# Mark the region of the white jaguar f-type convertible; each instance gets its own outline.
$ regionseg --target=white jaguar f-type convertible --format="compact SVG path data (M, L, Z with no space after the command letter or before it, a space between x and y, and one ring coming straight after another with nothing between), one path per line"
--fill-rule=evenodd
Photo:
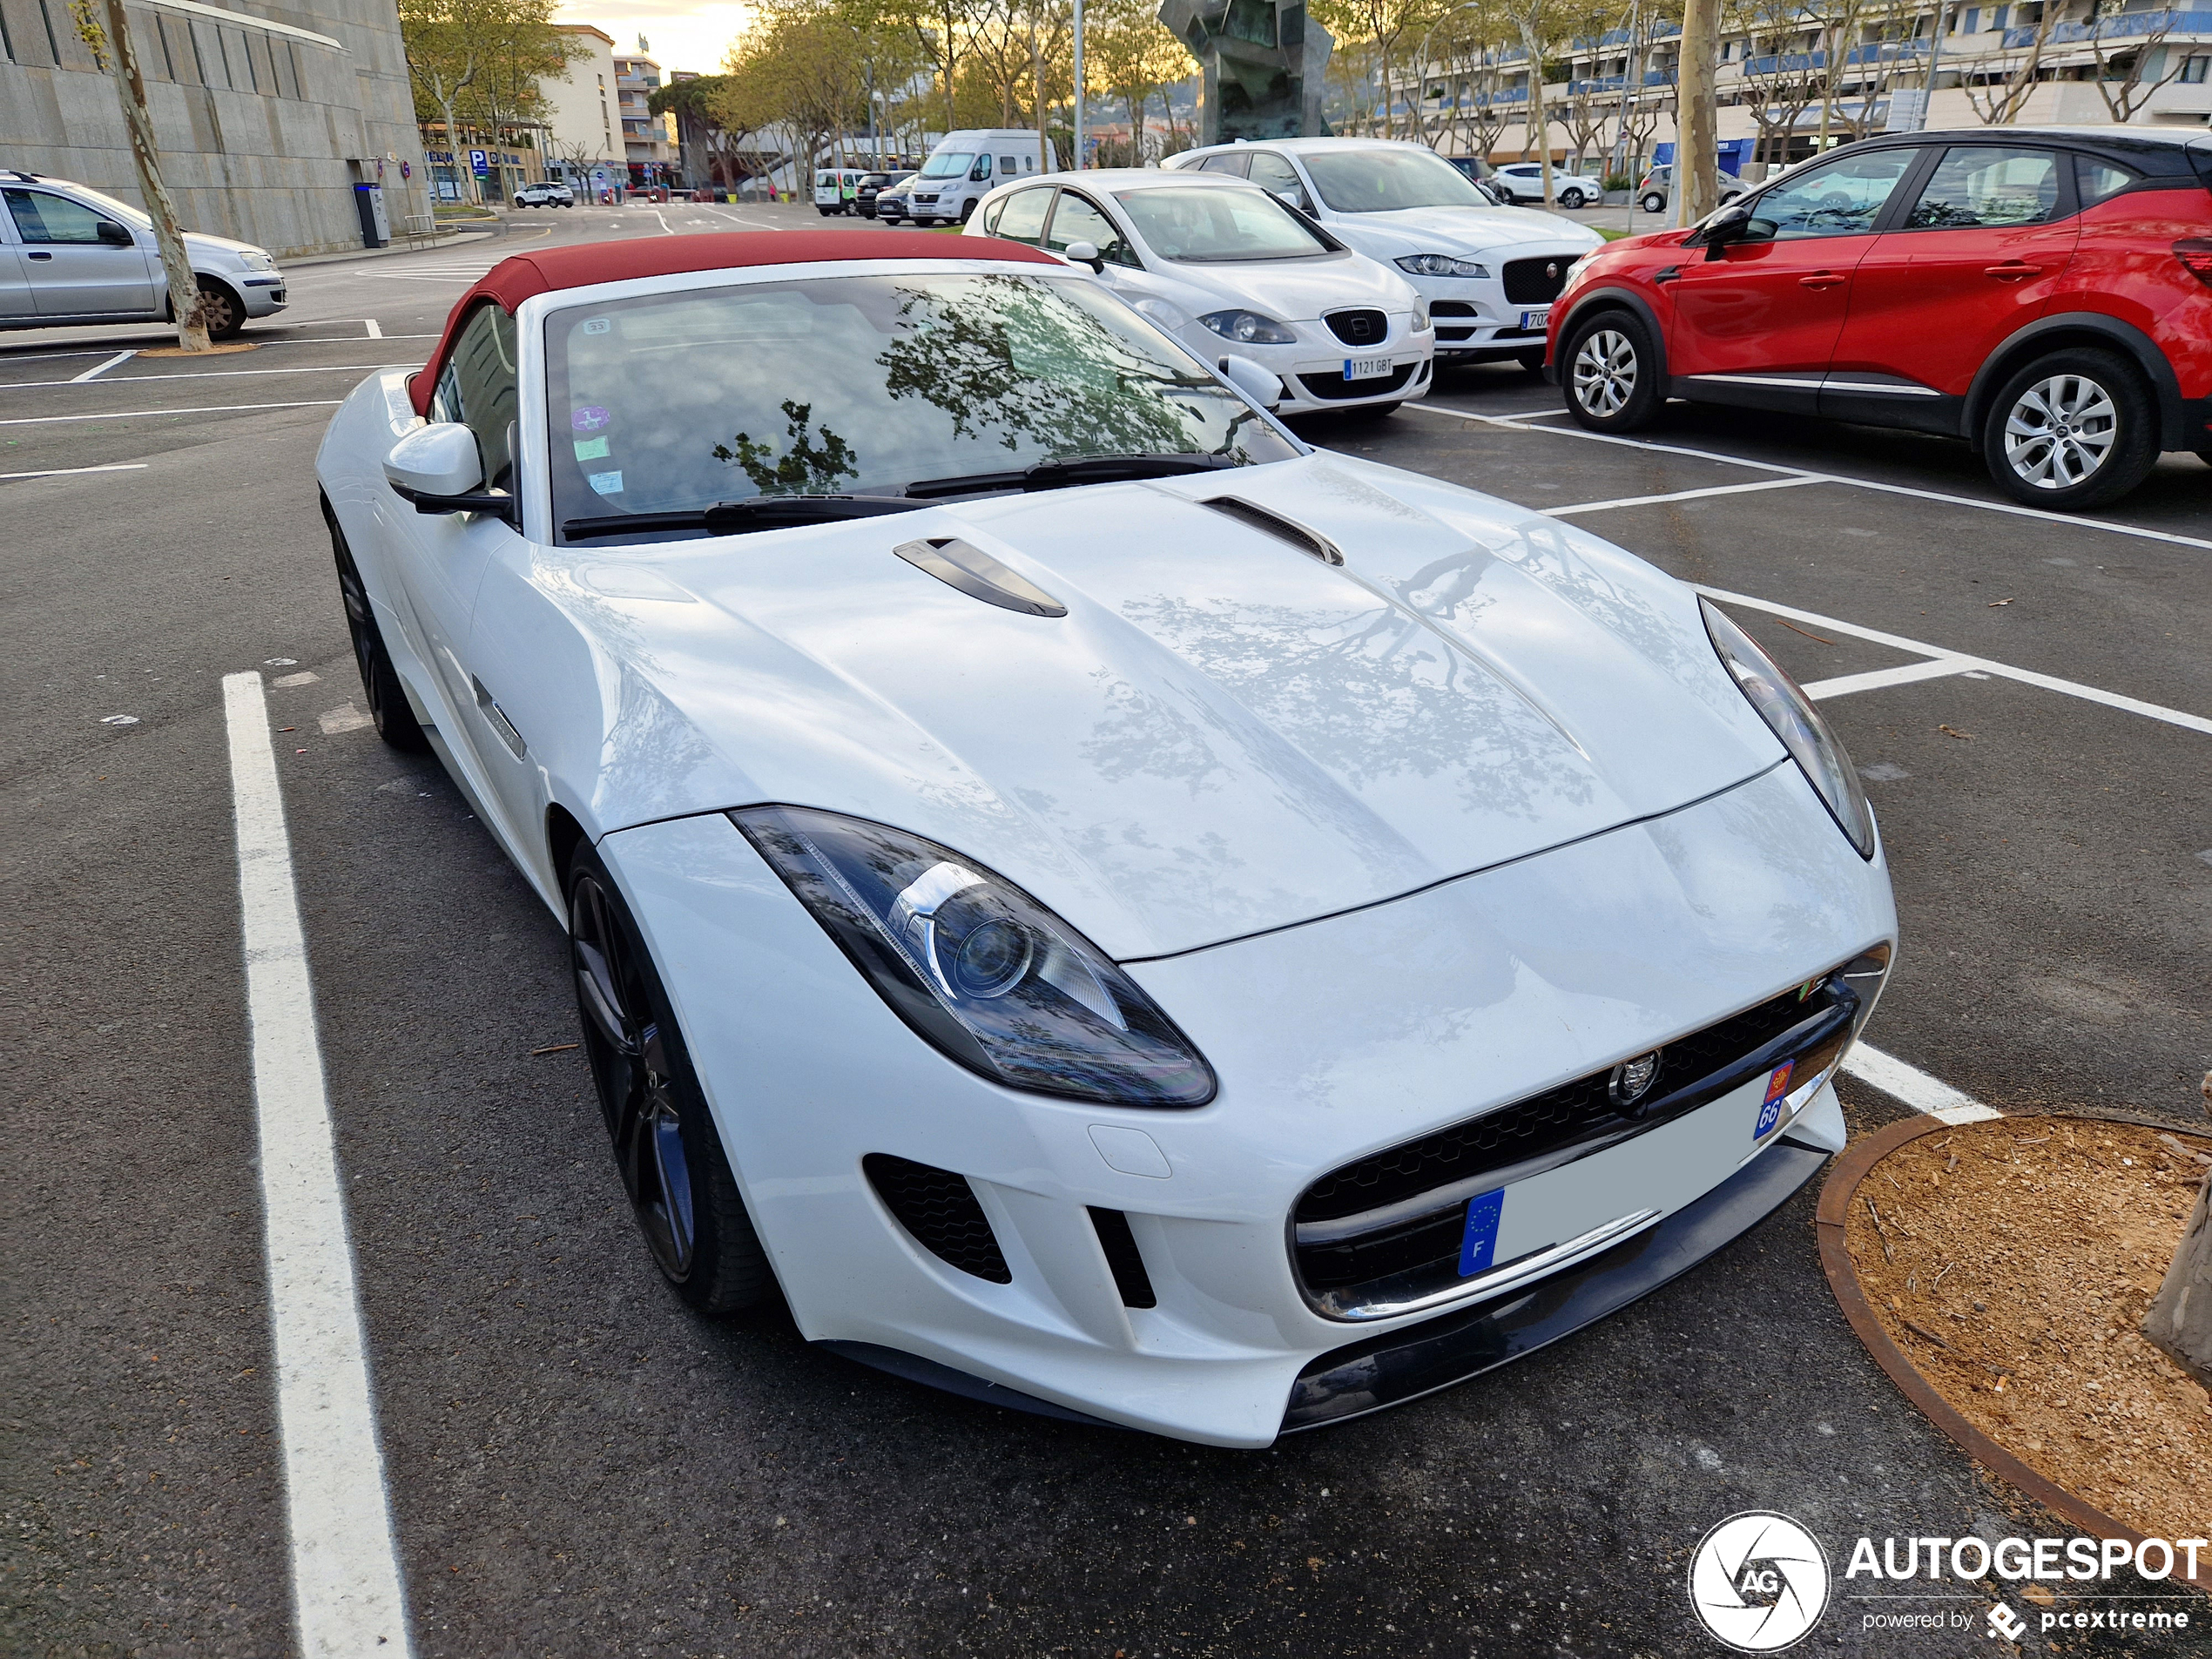
M425 371L371 377L334 416L318 470L368 701L388 742L433 750L570 934L583 1036L622 1177L659 1271L704 1314L781 1294L805 1336L884 1369L1027 1409L1243 1447L1421 1395L1512 1359L1651 1291L1757 1224L1817 1172L1845 1136L1831 1078L1887 975L1896 921L1874 823L1850 762L1813 706L1745 634L1687 587L1573 526L1433 480L1305 446L1271 415L1257 365L1202 363L1080 268L1012 242L842 230L663 239L511 257L462 297Z

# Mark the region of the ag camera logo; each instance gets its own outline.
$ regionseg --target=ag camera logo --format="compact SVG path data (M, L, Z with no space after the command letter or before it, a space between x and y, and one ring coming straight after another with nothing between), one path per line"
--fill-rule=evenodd
M1702 1623L1715 1638L1740 1653L1776 1653L1793 1645L1811 1631L1826 1608L1831 1577L1825 1553L1817 1539L1792 1518L1775 1513L1754 1511L1730 1516L1709 1530L1693 1554L1688 1585L1690 1602Z

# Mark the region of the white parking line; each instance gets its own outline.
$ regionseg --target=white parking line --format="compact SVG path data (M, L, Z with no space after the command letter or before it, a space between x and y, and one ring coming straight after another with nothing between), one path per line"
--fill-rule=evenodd
M1863 1042L1855 1043L1843 1062L1841 1069L1919 1111L1954 1125L1999 1118L2002 1114L1913 1066Z
M1797 477L1808 482L1825 482L1946 504L2210 550L2212 540L2153 529L1866 479L1757 461L1682 446L1593 432L1576 427L1537 427L1527 424L1527 418L1481 415L1428 402L1407 402L1401 407L1406 412L1433 415L1514 430L1535 432L1679 455Z
M118 352L95 366L73 377L67 382L38 382L23 383L31 386L89 382L97 379L106 371L136 356L136 348Z
M148 463L115 463L79 468L0 473L0 480L60 476L131 470L147 469Z
M1838 632L1946 664L1946 672L1977 671L2081 698L2212 736L2212 718L2154 705L2099 688L1920 642L1777 603L1701 584L1694 584L1701 593L1721 603L1737 604Z
M318 400L252 403L244 405L204 406L150 410L115 411L98 414L0 418L0 426L45 424L91 421L111 421L206 413L222 413L319 407L337 407L344 400Z
M246 671L222 679L234 810L254 1096L293 1593L301 1652L309 1656L406 1656L412 1650L368 1378L355 1278L318 1036L315 1008L261 676Z
M1931 660L1817 681L1801 687L1808 697L1817 700L1974 671L1977 664L1966 658L1942 658Z
M389 369L415 369L423 367L417 361L355 365L327 365L290 368L223 370L198 370L146 373L117 381L93 382L103 387L129 386L141 383L202 378L235 378L261 375L288 375L334 373L361 373ZM0 390L49 389L90 382L90 375L80 375L68 381L10 383Z
M1555 516L1797 487L1827 482L1813 476L1791 476L1734 485L1705 487L1668 493L1593 502L1539 509L1547 516Z
M658 221L664 234L672 235L678 234L669 225L664 216L660 213L658 210L654 210L654 216Z

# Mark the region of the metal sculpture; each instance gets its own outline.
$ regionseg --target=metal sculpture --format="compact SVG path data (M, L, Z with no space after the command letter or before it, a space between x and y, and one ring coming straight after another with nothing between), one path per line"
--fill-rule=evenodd
M1183 40L1202 67L1199 143L1207 145L1235 140L1328 135L1329 130L1322 112L1325 71L1334 41L1328 31L1307 15L1305 0L1163 0L1159 20Z

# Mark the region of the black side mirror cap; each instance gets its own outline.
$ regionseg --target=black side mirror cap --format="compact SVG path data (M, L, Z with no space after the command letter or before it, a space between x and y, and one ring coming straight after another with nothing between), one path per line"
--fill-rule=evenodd
M1751 219L1749 207L1737 204L1722 208L1707 219L1698 233L1696 239L1705 246L1707 260L1721 259L1728 244L1743 239Z
M448 515L462 512L482 513L499 519L520 530L519 504L513 496L502 493L471 492L455 495L435 495L415 491L394 484L394 492L410 502L420 515Z
M121 246L135 246L135 239L129 230L123 226L111 220L103 219L98 222L96 234L98 241L105 245Z

